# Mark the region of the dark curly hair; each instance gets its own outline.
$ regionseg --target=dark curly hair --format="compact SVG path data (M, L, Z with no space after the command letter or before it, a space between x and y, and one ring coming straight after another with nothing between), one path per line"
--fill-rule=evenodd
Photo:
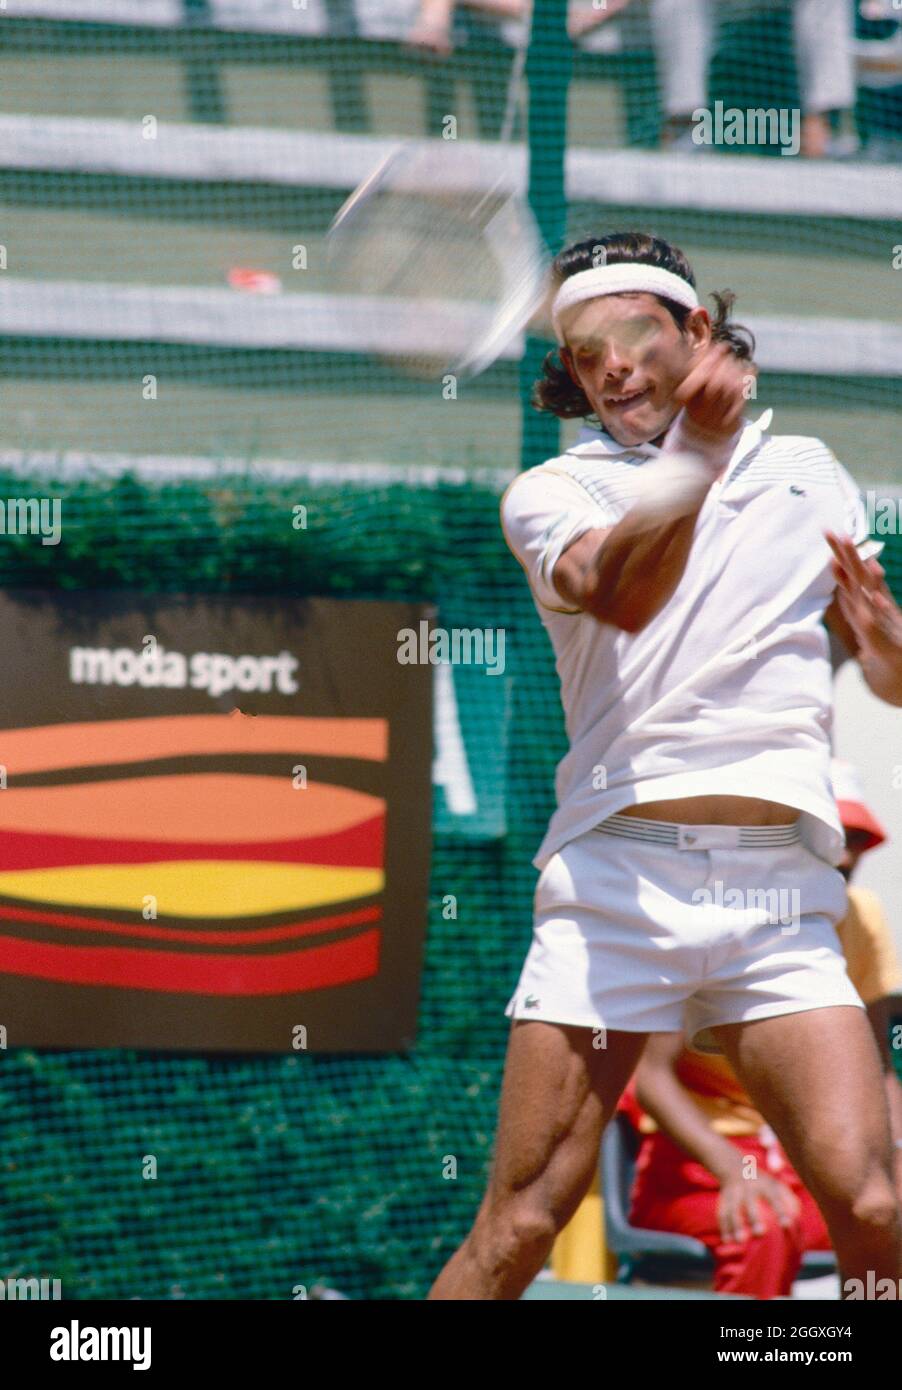
M645 233L610 233L579 241L559 253L551 266L555 290L568 277L600 264L637 263L658 267L674 273L695 287L696 281L689 261L681 250L661 239ZM584 392L572 379L554 348L544 359L541 378L533 385L531 402L538 411L549 412L561 418L594 418L594 412ZM736 297L730 290L713 294L712 341L728 344L739 360L751 362L755 349L755 340L751 330L729 319ZM682 333L691 310L665 297L655 295L669 312Z

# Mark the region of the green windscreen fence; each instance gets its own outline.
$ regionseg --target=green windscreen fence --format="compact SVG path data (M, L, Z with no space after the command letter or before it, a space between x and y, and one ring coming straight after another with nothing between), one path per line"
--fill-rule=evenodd
M0 1193L0 1276L23 1272L60 1277L66 1297L291 1298L294 1287L324 1281L355 1297L419 1297L468 1227L482 1194L490 1158L508 1024L502 1013L529 942L535 873L530 863L552 808L554 765L565 749L554 661L521 573L504 546L497 524L498 481L273 482L254 472L210 483L43 479L46 494L63 498L64 536L58 549L10 536L0 551L0 584L431 599L441 627L501 627L505 633L504 677L455 670L463 741L476 792L476 815L453 815L439 786L434 791L429 925L416 1047L404 1056L196 1056L120 1051L66 1053L8 1049L0 1067L3 1184ZM902 542L891 536L886 561L896 594L902 599ZM294 532L283 523L300 496L309 504L309 528ZM0 475L0 496L16 496L22 478ZM143 1179L144 1156L157 1158L157 1179ZM444 915L447 895L456 898L456 919ZM478 779L483 765L493 768L487 784Z
M325 231L349 192L398 137L435 141L498 141L523 24L460 5L433 52L415 42L419 5L398 0L9 0L0 15L0 496L37 490L64 501L60 547L5 536L0 552L2 585L432 599L442 626L505 629L505 677L452 671L476 810L462 816L435 785L429 928L416 1049L399 1057L215 1056L0 1051L0 1273L60 1276L67 1297L286 1297L321 1280L361 1298L418 1298L467 1228L482 1192L493 1138L507 1023L502 1013L530 938L533 856L552 808L554 767L565 746L554 662L521 574L499 535L499 492L542 438L523 431L525 386L516 350L447 400L440 381L397 369L388 341L363 351L355 318L333 293L324 258ZM513 145L527 150L540 213L565 236L640 227L675 240L693 260L702 292L731 287L759 342L758 410L775 407L775 432L822 435L861 483L887 492L902 481L897 448L902 346L893 317L900 194L892 166L784 157L774 145L662 150L661 71L648 0L610 16L586 4L573 51L561 52L550 5L538 0L534 29L568 88L557 92L542 53L530 55L533 107L518 111ZM800 84L790 5L720 0L706 96L737 108L795 108ZM891 18L856 33L856 106L836 118L836 137L892 146L900 119L890 61L900 26ZM887 570L902 598L902 545L887 536ZM308 505L307 530L286 529L282 518L299 502ZM566 142L566 203L554 192ZM158 1179L143 1180L142 1159L157 1157ZM442 915L447 894L458 899L457 919Z
M435 791L428 941L416 1048L404 1057L201 1057L122 1052L63 1054L10 1049L0 1057L4 1181L0 1195L0 1275L20 1270L59 1276L68 1297L291 1297L293 1287L325 1280L351 1296L420 1297L476 1210L490 1154L507 1022L502 1013L528 942L534 870L529 865L551 807L553 765L563 746L554 666L519 569L509 558L497 525L498 491L487 483L272 483L259 475L208 484L140 484L133 480L42 483L48 494L63 498L64 538L55 557L25 537L0 550L0 584L61 586L434 598L441 626L504 628L505 675L453 670L464 750L475 791L476 811L455 815L440 786ZM295 532L284 523L300 496L308 505L309 528ZM141 1158L156 1155L159 1177L144 1181ZM456 898L456 919L443 915L447 894ZM494 769L488 785L479 780L484 766Z

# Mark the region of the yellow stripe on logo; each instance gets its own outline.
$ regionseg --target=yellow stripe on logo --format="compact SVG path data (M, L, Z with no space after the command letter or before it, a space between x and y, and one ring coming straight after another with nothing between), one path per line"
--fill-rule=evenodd
M306 909L372 895L384 888L384 874L380 869L287 864L264 861L206 860L184 860L122 865L83 865L0 873L0 895L23 900L75 907L112 909L142 913L151 898L157 914L205 918L240 917Z

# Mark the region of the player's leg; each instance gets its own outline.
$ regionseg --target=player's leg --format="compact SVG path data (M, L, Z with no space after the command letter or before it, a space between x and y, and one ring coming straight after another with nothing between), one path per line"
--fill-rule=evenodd
M567 1224L589 1187L597 1165L601 1135L637 1063L647 1035L610 1031L599 1048L599 1030L522 1019L511 1024L493 1161L488 1187L470 1234L439 1275L428 1297L435 1299L516 1300L545 1264L557 1233Z
M879 1057L865 1010L852 1006L837 1006L803 1011L744 1023L724 1024L711 1029L755 1103L779 1137L790 1161L821 1209L832 1238L843 1280L861 1278L866 1284L869 1270L874 1279L902 1277L902 1222L893 1180L889 1120Z

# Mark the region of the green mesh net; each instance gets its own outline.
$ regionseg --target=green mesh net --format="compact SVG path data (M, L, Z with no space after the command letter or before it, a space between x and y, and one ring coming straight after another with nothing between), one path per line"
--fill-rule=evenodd
M460 140L499 137L520 28L459 7L447 55L431 55L406 43L417 5L375 0L310 0L296 7L262 0L9 1L0 20L0 380L0 471L0 495L21 495L23 473L63 500L64 538L58 549L7 536L0 548L0 584L432 599L442 625L506 629L505 699L487 698L488 681L460 694L469 763L487 770L479 825L461 827L435 790L429 926L417 1045L411 1056L212 1057L122 1052L1 1054L0 1273L54 1274L69 1297L286 1297L321 1280L360 1298L418 1298L467 1228L483 1190L492 1143L507 1023L502 1014L530 937L534 853L552 808L553 770L565 746L553 658L522 577L499 535L497 504L505 476L557 449L557 425L532 423L520 404L545 344L530 344L526 371L508 358L446 400L438 382L405 377L387 361L317 338L316 298L329 295L323 239L333 216L385 140L439 137L452 114ZM531 56L532 111L518 113L513 138L529 140L534 185L557 251L564 236L636 227L674 239L691 257L703 291L733 287L763 346L758 406L775 406L777 433L821 434L862 484L898 483L899 346L892 333L870 334L894 291L895 212L879 170L864 189L841 164L792 168L803 194L787 193L778 150L734 151L747 175L718 183L700 155L690 174L659 151L662 112L646 0L621 17L597 27L551 69ZM710 99L751 106L796 102L798 75L787 5L724 4L709 80ZM860 102L859 119L892 134L899 120L891 86ZM885 562L902 599L902 544L889 536ZM315 497L305 532L284 528L286 509ZM550 44L555 8L538 0L535 33ZM556 183L566 130L569 200L565 209ZM783 327L800 320L810 329L788 350ZM458 898L456 922L441 915L446 893ZM146 1154L158 1159L156 1180L141 1176Z
M554 766L565 746L553 657L522 577L498 533L498 489L486 483L316 487L308 531L287 531L282 519L298 498L298 483L268 483L258 474L209 484L45 480L47 494L63 497L64 538L57 555L25 538L8 538L0 555L3 586L119 587L182 591L323 594L434 600L440 626L503 626L509 699L503 720L476 695L461 709L468 757L475 768L502 743L506 754L494 790L501 816L477 834L452 825L436 788L428 934L416 1047L410 1055L391 1057L206 1057L126 1052L56 1053L11 1049L2 1055L3 1185L0 1203L0 1271L52 1272L68 1297L292 1297L292 1289L324 1281L355 1297L419 1297L466 1230L482 1194L491 1152L507 1027L503 1012L529 941L534 873L530 862L552 808ZM902 544L891 536L885 561L897 595L902 599ZM145 1181L141 1161L150 1153L158 1159L158 1178ZM458 919L445 920L442 901L449 892L458 899ZM0 495L16 495L18 478L0 475Z
M505 676L512 697L502 722L474 697L460 707L470 765L489 761L502 739L508 753L495 792L503 818L481 830L454 826L436 789L428 940L416 1049L399 1057L209 1057L117 1052L63 1054L8 1050L0 1070L4 1130L0 1270L53 1271L70 1297L291 1297L293 1287L325 1281L354 1296L417 1297L463 1233L486 1178L507 1026L502 1013L530 934L531 858L550 810L553 767L563 739L553 663L523 581L499 536L496 489L483 485L305 486L310 526L296 533L283 524L298 496L298 482L274 484L257 477L207 485L45 481L48 495L63 497L64 538L56 556L20 537L0 552L0 584L31 585L434 598L442 626L502 626L506 631ZM156 1155L159 1177L145 1181L141 1158ZM457 920L443 918L443 898L457 897Z
M0 440L16 448L186 455L519 466L521 446L516 362L506 359L448 401L438 381L415 380L355 349L351 323L337 352L321 323L343 321L340 303L332 305L324 236L341 203L382 151L399 138L441 138L451 116L458 141L491 141L500 136L521 26L460 4L450 29L451 53L434 54L409 42L420 0L146 0L9 0L0 23L0 221L6 266L0 273L0 367L5 381ZM514 143L528 137L534 192L551 215L553 250L567 237L635 227L674 239L691 257L703 293L730 287L738 293L737 316L759 329L760 403L777 407L776 430L822 434L862 481L902 481L894 443L900 401L898 340L871 333L895 293L898 202L891 169L783 158L774 144L724 149L738 173L717 172L715 153L662 154L662 118L649 0L637 0L562 52L553 16L559 0L537 0L530 74L533 120L517 107ZM796 108L799 82L789 0L715 0L719 18L709 72L709 100L742 109ZM862 111L838 119L867 137L869 110L880 108L883 133L902 120L889 75L878 90L861 85ZM564 218L556 166L566 135L569 201ZM597 20L605 9L582 0L573 13ZM785 325L808 330L791 343Z

